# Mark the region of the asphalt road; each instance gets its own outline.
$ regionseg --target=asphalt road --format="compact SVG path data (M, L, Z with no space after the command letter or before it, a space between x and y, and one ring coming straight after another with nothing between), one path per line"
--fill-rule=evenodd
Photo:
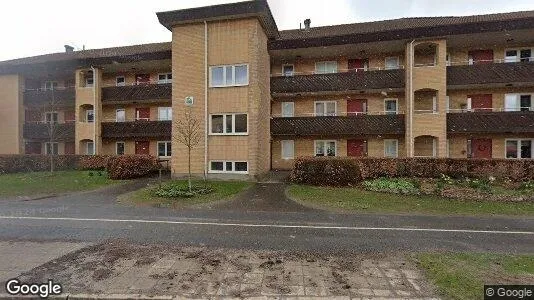
M420 216L361 214L339 214L307 209L298 209L298 205L292 206L284 196L279 185L258 185L256 189L246 193L232 205L228 203L212 209L194 210L172 210L164 208L145 208L121 206L115 202L115 196L145 184L141 182L121 187L114 187L99 191L30 201L0 201L0 240L69 240L95 242L117 238L140 242L170 243L188 245L259 249L318 251L325 252L377 252L442 250L447 251L484 251L515 253L534 253L534 218L515 218ZM277 200L283 202L282 207L291 207L285 210L276 211ZM259 202L258 206L243 204L249 196L252 202ZM261 199L263 194L268 195L268 199Z

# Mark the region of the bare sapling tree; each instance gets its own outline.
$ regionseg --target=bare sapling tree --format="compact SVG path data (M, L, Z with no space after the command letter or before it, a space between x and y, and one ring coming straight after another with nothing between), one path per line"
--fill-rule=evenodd
M202 137L202 133L200 129L201 121L192 113L192 107L188 106L184 111L184 117L176 121L173 134L173 139L187 147L188 154L188 182L189 192L192 192L192 183L191 160L191 155L192 149L196 147L200 142Z
M59 103L56 97L55 92L56 87L53 85L50 91L50 95L42 106L42 117L44 114L44 123L46 127L46 132L48 145L47 147L45 143L45 150L49 156L49 168L50 172L55 172L55 165L54 156L56 155L55 150L56 148L54 147L57 142L58 129L59 125L58 120L59 122L57 110Z

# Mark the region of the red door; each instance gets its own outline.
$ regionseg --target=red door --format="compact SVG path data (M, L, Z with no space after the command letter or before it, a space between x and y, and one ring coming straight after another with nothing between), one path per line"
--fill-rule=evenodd
M136 141L135 144L135 154L138 155L149 155L149 141Z
M348 70L352 72L361 71L365 70L368 64L367 61L369 60L365 59L349 59L348 62Z
M472 158L489 159L493 158L492 157L492 140L490 139L472 139L471 143L472 151Z
M482 63L492 63L493 61L493 50L476 50L472 51L468 52L469 59L473 61L473 64Z
M64 154L67 155L74 155L75 153L75 143L73 142L65 142Z
M150 121L150 108L146 107L147 108L136 108L136 120Z
M347 141L347 156L354 157L364 157L367 155L366 146L366 140L350 139L348 140Z
M136 84L146 84L150 83L150 74L136 74L135 76L136 80Z
M347 100L347 114L350 115L355 115L362 114L366 112L366 106L367 100L365 99L356 99L352 100Z
M477 95L468 95L468 98L471 98L471 108L475 111L491 111L492 109L492 94L479 94Z
M68 110L70 111L65 111L64 116L65 123L66 122L74 122L75 120L75 112L72 110Z

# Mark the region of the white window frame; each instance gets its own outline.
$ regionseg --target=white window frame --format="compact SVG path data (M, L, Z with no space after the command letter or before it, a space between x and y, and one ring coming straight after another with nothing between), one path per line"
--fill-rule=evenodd
M126 143L123 141L118 141L117 143L116 141L116 145L115 149L116 155L122 155L126 154L126 150L125 152L126 148L125 147ZM119 154L118 151L118 146L119 144L123 144L123 152L124 152L123 154Z
M172 155L172 142L170 141L158 141L157 144L158 157L161 158L170 158ZM159 156L159 148L160 144L165 144L165 156ZM169 150L169 146L170 144L171 151L171 155L168 155Z
M59 113L56 111L48 111L50 112L45 112L44 117L44 122L47 124L58 124L59 122ZM48 118L47 118L50 114L50 116L55 115L56 117L56 121L53 121L52 119L54 118L51 118L51 121L48 121Z
M94 146L94 142L92 141L90 142L86 142L86 154L89 155L95 155L96 152ZM88 150L90 149L89 145L92 145L92 153Z
M295 75L295 68L294 64L283 64L282 67L282 76L289 77L291 77ZM286 75L285 71L284 73L284 68L291 66L292 68L292 70L290 74Z
M531 51L531 55L529 59L529 63L530 62L534 61L534 48L523 47L520 47L516 48L506 48L504 51L504 62L509 63L519 62L521 61L521 57L520 57L522 49L523 50L529 50ZM505 54L509 51L516 51L516 56L508 56ZM514 59L509 59L509 58L513 58Z
M126 80L125 76L117 76L116 79L116 86L125 86L126 84ZM122 82L120 84L119 79L120 79L122 78Z
M295 145L294 140L283 140L280 142L281 148L281 158L284 160L289 160L294 159L295 155ZM284 144L290 145L290 153L284 153Z
M338 65L337 61L319 61L315 63L315 74L329 74L338 73ZM325 69L326 69L326 65L330 63L334 65L334 70L333 68L332 72L319 72L318 69L318 65L323 64L325 65Z
M530 106L529 111L534 111L534 94L526 93L508 93L504 95L504 111L509 112L518 111L522 111L523 108L525 108L525 107L521 107L521 96L530 96L531 98L531 102ZM507 98L513 96L515 99L516 104L512 107L508 106L507 99Z
M398 158L398 148L399 144L398 139L384 139L384 157L389 158ZM387 150L388 147L385 145L389 142L395 142L395 156L392 156L388 155Z
M88 123L94 123L96 121L95 118L94 109L88 109L87 111L86 109L85 116L85 122ZM89 121L89 115L91 111L93 115L93 120L91 121Z
M115 121L118 122L125 122L126 120L126 110L121 108L120 109L116 109L116 117ZM124 114L124 118L123 120L119 120L119 113L121 110Z
M48 155L59 155L59 143L57 142L45 142L45 154ZM51 145L50 149L54 152L54 147L57 150L56 153L49 153L48 149L48 145Z
M384 63L385 61L384 68L386 70L391 70L400 69L400 60L399 56L389 56L385 58ZM396 67L388 67L388 60L390 60L391 59L395 59L396 61Z
M249 165L248 161L242 160L229 161L227 160L210 160L209 165L209 173L216 174L248 174L249 172ZM237 163L246 163L247 165L247 171L235 171L235 164ZM212 163L215 162L221 162L223 165L223 170L213 170L212 167ZM231 163L232 165L232 171L227 171L227 163Z
M59 86L59 83L56 81L45 81L44 84L44 90L46 91L57 90ZM48 86L49 85L51 86Z
M314 101L314 116L337 116L338 114L337 101ZM334 103L335 110L333 115L331 115L326 112L327 104L329 104L330 103ZM319 115L317 111L317 104L319 104L323 105L323 109L324 113L323 115Z
M158 107L158 120L161 121L172 121L172 107ZM162 111L165 111L166 116L164 117L162 117Z
M294 102L282 102L281 105L281 117L294 117L295 110L294 107L295 107ZM283 107L287 105L291 107L291 114L286 114Z
M222 65L210 66L209 71L209 86L213 88L232 87L248 86L249 84L249 79L250 75L249 72L250 72L248 63L242 63L244 64ZM247 70L246 82L242 84L236 84L235 79L235 67L246 66ZM223 83L220 85L214 85L213 82L213 69L215 69L216 68L223 68ZM225 83L227 82L226 78L227 72L226 68L232 68L232 80L230 84Z
M519 160L520 159L534 159L534 139L522 138L506 138L504 142L504 158L507 159ZM508 158L507 155L507 150L506 148L508 141L516 141L517 143L517 158ZM531 143L531 158L522 158L521 155L521 145L522 141L530 141Z
M327 143L335 142L334 143L334 152L335 150L334 156L323 155L322 157L334 157L338 156L338 144L336 140L314 140L314 157L317 157L317 144L319 143L323 143L323 153L326 154L327 154L327 149L326 147Z
M158 76L158 84L163 84L172 83L172 74L173 73L170 72L166 73L159 73ZM165 79L160 79L160 76L165 76ZM170 76L171 78L169 78L169 74Z
M94 87L94 74L93 76L87 77L85 79L85 87L90 88ZM92 83L89 83L89 82L91 79Z
M212 135L224 135L243 136L248 135L249 123L248 113L218 113L214 114L210 114L209 123L209 134ZM235 130L235 116L238 115L246 115L247 119L247 131L242 133L240 132L236 133ZM212 121L213 116L219 116L222 115L223 117L223 133L215 133L213 132ZM226 130L226 123L227 115L232 115L232 132L225 132Z
M399 112L399 103L398 98L385 98L384 101L384 113L386 114L398 114ZM393 112L394 111L389 111L388 112L386 102L389 101L393 101L397 104L395 106L396 110Z

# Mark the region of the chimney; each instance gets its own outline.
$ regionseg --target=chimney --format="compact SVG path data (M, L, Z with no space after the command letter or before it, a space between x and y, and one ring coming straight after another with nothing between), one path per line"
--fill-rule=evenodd
M311 19L306 19L305 21L304 19L305 30L309 30L311 26Z
M66 54L67 53L70 53L74 51L74 47L69 45L64 45L65 49Z

